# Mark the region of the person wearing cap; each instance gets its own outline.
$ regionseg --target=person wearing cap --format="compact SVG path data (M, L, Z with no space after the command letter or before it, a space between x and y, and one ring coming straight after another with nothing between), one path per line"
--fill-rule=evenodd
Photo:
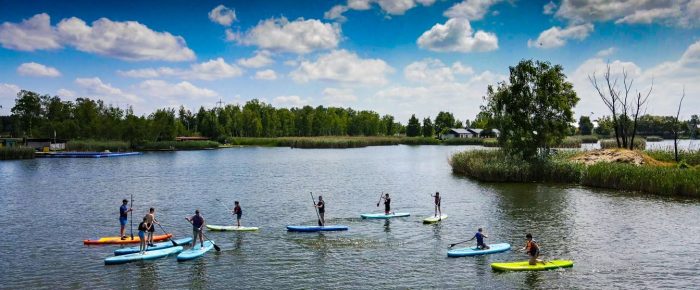
M125 234L125 227L128 221L128 213L132 211L132 209L127 206L129 201L127 199L123 199L122 204L119 211L120 233L121 240L125 240L127 238Z

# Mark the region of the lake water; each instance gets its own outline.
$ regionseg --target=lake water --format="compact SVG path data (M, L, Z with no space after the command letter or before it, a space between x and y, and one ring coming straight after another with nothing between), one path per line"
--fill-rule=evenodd
M41 159L0 162L0 219L2 254L0 261L0 288L16 289L25 288L205 288L209 289L378 288L564 288L696 288L700 283L700 202L564 185L482 183L453 175L447 161L452 152L475 147L426 146L389 146L352 149L237 148L208 151L148 153L141 156L98 159ZM199 208L210 224L232 224L231 216L215 199L242 201L244 225L261 227L260 232L206 232L223 249L219 253L212 251L200 259L179 264L173 257L152 261L105 267L103 262L118 246L83 246L82 239L118 235L118 206L133 193L137 219L141 218L149 207L156 207L156 216L177 238L191 234L190 226L183 218ZM531 232L540 243L544 259L574 259L574 268L544 272L496 273L490 269L490 262L526 260L525 254L513 251L481 257L446 258L447 245L470 238L478 227L484 227L490 243L507 242L517 248L523 246L525 233ZM284 226L292 224L314 224L317 218L310 200L309 191L326 199L328 223L349 225L349 232L288 233ZM412 217L389 220L361 220L359 214L384 210L375 206L382 191L391 193L393 210L412 213ZM443 196L443 211L450 217L437 225L422 225L421 218L433 214L431 193L439 190Z

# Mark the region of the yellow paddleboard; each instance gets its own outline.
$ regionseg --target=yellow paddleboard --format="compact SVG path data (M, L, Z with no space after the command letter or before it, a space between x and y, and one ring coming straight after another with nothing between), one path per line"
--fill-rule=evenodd
M550 270L560 268L564 268L573 267L573 261L569 260L549 260L551 261L539 262L535 265L529 265L529 261L515 262L493 263L491 265L492 269L500 271L537 271Z
M442 216L433 216L423 219L423 223L427 224L436 223L447 218L448 216L445 214L440 215Z

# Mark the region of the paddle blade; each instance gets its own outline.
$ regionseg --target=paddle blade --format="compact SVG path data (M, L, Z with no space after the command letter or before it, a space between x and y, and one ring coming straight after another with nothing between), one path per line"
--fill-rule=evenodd
M174 247L175 246L179 246L175 241L171 239L172 240L170 240Z
M221 248L217 245L215 244L213 245L216 251L219 252L221 251Z

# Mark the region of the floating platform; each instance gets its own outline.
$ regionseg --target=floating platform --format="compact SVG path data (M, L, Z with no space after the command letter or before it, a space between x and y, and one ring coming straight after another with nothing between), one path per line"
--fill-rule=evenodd
M144 153L138 152L37 152L36 155L37 158L93 158L114 157L129 156L136 155L140 155Z

